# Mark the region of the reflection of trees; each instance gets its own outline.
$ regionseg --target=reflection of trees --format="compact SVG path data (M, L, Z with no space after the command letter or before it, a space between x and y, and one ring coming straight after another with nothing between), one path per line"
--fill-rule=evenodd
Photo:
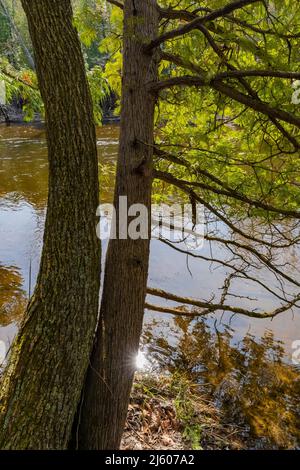
M0 145L0 197L6 197L9 193L9 198L4 203L7 207L9 203L16 204L24 199L35 208L41 210L45 209L47 201L48 185L48 170L47 151L44 131L38 128L32 127L17 127L13 126L8 128L1 128L1 137L3 139ZM106 202L110 202L113 197L115 169L115 163L117 151L118 127L106 127L97 129L99 159L101 162L101 199Z
M6 326L11 323L20 321L26 306L27 300L24 290L22 288L23 281L21 276L16 267L4 267L0 265L0 326Z
M293 448L299 446L300 438L299 420L300 416L299 396L300 388L300 377L295 367L283 362L284 352L281 342L275 340L273 334L268 331L259 341L248 333L238 345L232 345L233 331L229 326L222 327L222 332L217 327L211 328L202 320L195 323L183 318L179 318L175 321L180 330L177 344L173 347L162 336L155 333L156 327L151 327L145 332L144 341L148 346L152 356L163 368L167 367L170 372L178 372L187 373L194 382L199 384L199 392L204 393L209 392L223 411L226 421L240 426L247 435L251 446L267 448Z
M20 200L24 199L35 207L40 209L44 209L46 204L48 188L48 179L47 154L41 140L41 142L22 141L19 145L13 144L13 140L8 144L2 145L0 151L0 155L6 157L1 159L0 164L1 168L0 177L0 197L4 197L9 194L9 200L14 204Z

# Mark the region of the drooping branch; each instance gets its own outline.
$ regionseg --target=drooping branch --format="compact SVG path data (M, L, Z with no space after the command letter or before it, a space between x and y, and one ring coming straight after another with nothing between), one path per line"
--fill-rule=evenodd
M240 193L236 190L220 180L216 177L205 170L198 169L198 173L201 174L225 189L221 189L198 181L194 181L180 180L182 184L186 186L195 187L209 191L216 194L235 199L250 205L250 206L289 217L300 219L300 212L292 210L286 210L282 208L278 208L270 205L261 201L252 199ZM159 179L167 179L171 180L173 176L169 173L156 170L154 170L154 176Z
M279 71L273 70L259 70L254 69L248 70L238 70L233 67L230 71L224 72L219 73L212 78L211 81L221 81L228 78L258 77L282 78L285 79L300 79L300 72ZM203 74L204 77L206 73L205 70L201 68L197 65L192 62L187 60L184 60L179 56L162 50L161 55L161 59L171 62L181 67L186 68L198 74ZM221 60L224 62L224 55Z
M236 226L236 224L227 219L223 214L209 203L203 198L193 191L190 187L183 183L172 175L168 174L166 175L162 173L158 178L162 180L177 187L187 194L196 201L203 205L205 207L221 221L225 223L232 231L240 235L245 239L250 240L253 242L273 248L274 247L273 243L255 237L250 235ZM251 246L246 246L246 249L257 257L263 264L269 268L274 272L289 282L299 287L300 287L300 283L298 281L282 271L272 264L268 258ZM239 247L242 248L242 244L239 244ZM236 243L233 240L232 243ZM155 171L154 174L155 177Z
M299 118L292 114L283 110L271 107L270 105L258 99L253 98L246 95L240 92L234 88L227 85L222 82L212 82L212 86L215 90L236 101L246 106L267 116L272 119L278 119L280 120L296 126L298 128L300 128L300 118Z
M220 81L208 80L206 77L185 75L164 80L149 85L149 89L154 92L158 93L163 90L177 86L182 87L188 86L193 87L204 87L208 86L228 97L246 106L271 118L280 120L288 123L300 128L300 118L290 113L280 109L274 108L264 102L247 95L232 87Z
M295 279L292 278L282 271L271 262L267 257L252 246L250 244L246 245L245 243L238 242L232 239L231 240L218 237L206 236L206 238L208 241L220 243L228 247L234 246L239 250L243 250L249 253L255 257L267 267L271 271L300 288L300 283Z
M249 255L256 259L268 269L278 278L278 276L299 287L300 287L300 283L295 279L291 278L272 262L270 257L265 256L262 252L260 252L250 244L246 244L233 239L228 239L205 234L203 239L211 243L215 242L222 245L228 249L231 253L242 261L248 267L254 267L253 261L250 264ZM230 262L211 257L209 258L203 255L197 254L192 251L185 251L164 238L160 237L160 241L168 245L173 249L190 257L221 265L226 268L232 269L237 273L241 274L246 278L251 281L259 283L264 288L281 300L285 300L272 290L267 287L265 283L261 283L258 279L250 276L242 269L232 265ZM289 248L293 243L284 246L282 245L279 246L275 244L268 248L279 250ZM246 259L242 254L243 251L248 255ZM299 239L294 241L299 243ZM262 240L260 244L265 244ZM169 228L174 229L174 227L170 227ZM250 238L252 242L252 237L250 237ZM235 248L238 251L234 251Z
M245 267L239 267L233 264L232 260L226 261L216 258L211 257L207 257L193 251L188 251L181 248L175 244L170 241L160 237L160 241L165 244L172 249L178 252L194 259L197 259L208 262L211 264L216 264L220 266L228 269L233 272L236 276L240 278L257 284L272 295L277 298L281 301L286 302L287 298L281 295L273 289L256 277L249 275L246 271L246 267L254 267L253 264L248 261L246 262L239 252L234 252L234 255L238 258L244 263ZM217 242L222 242L228 249L228 245L231 245L230 240L225 240L217 239ZM209 242L213 241L213 238L208 235L204 235L204 239ZM248 251L246 246L242 249ZM233 249L229 249L230 252L233 253Z
M0 69L0 73L10 79L10 80L18 82L25 86L30 88L35 91L38 91L38 88L33 85L27 81L26 81L17 75L16 75L5 69L1 68Z

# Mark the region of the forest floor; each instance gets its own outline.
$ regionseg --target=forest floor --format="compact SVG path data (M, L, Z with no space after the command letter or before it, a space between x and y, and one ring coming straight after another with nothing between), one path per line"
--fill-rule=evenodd
M248 448L247 443L246 435L240 427L227 423L225 418L209 397L201 396L193 390L194 386L180 377L156 377L148 375L139 375L136 380L130 402L128 415L122 445L122 450L225 450L240 450Z

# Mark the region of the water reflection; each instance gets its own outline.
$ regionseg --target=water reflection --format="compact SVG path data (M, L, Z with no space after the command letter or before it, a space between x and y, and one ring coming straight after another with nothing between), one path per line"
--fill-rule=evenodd
M0 326L7 326L14 322L16 323L20 321L27 303L27 297L23 287L24 282L18 268L12 266L10 267L5 267L0 264Z
M34 285L38 270L47 200L47 183L48 177L45 133L43 129L26 126L0 126L0 262L4 267L17 266L23 281L23 288L28 295L30 285ZM185 296L197 298L209 298L219 293L217 288L224 284L224 277L228 274L223 268L201 259L189 258L183 253L178 252L158 240L153 240L151 244L151 254L149 283L151 287L156 287ZM256 320L238 316L225 315L224 320L234 328L236 337L242 338L250 327L252 334L258 337L262 336L266 328L271 329L276 337L284 342L287 355L291 357L291 346L293 341L298 339L300 328L300 314L290 311L272 320ZM114 175L118 142L118 128L111 126L97 129L97 135L101 181L101 203L112 202ZM233 286L238 293L247 291L247 296L260 299L256 306L268 310L274 308L274 298L258 286L237 278ZM222 246L216 245L213 249L210 243L206 242L200 254L208 259L212 257L225 260L228 255ZM291 250L281 255L295 267L291 273L296 279L299 277L296 268L299 264L299 252ZM264 282L268 282L273 288L277 280L266 270L260 269L255 275ZM232 303L248 307L248 300L231 298ZM146 317L154 318L159 317L151 311ZM251 231L259 227L252 224ZM186 247L177 244L177 249Z
M173 371L177 370L188 373L192 379L211 393L230 419L245 426L252 437L254 446L261 445L283 447L294 447L299 441L299 405L296 400L299 395L299 372L287 363L291 353L292 342L300 338L300 314L290 311L272 320L256 320L238 316L224 315L219 323L215 324L216 315L202 321L191 321L181 318L175 319L151 312L146 315L144 342L151 352L146 355L147 364ZM0 340L9 345L17 330L17 326L25 308L29 292L33 288L38 270L47 200L47 184L48 178L47 153L44 130L24 126L18 127L0 127ZM226 272L198 259L190 258L157 240L152 240L149 285L180 295L198 298L208 298L222 286ZM101 169L101 199L103 203L112 201L114 176L118 139L118 128L106 127L97 130L99 165ZM237 280L236 288L250 296L259 297L260 307L270 310L274 307L274 298L244 280ZM295 267L299 264L299 252L291 250L289 262ZM208 258L212 255L210 243L206 243L200 254ZM213 257L223 259L225 255L222 247L218 246L213 251ZM269 273L261 270L260 275L263 280L272 282ZM232 303L247 304L247 299L232 299ZM138 364L144 368L145 356L140 356Z
M234 341L236 332L228 325L218 325L216 321L213 327L205 320L197 321L181 318L175 320L176 327L174 331L177 341L172 344L158 328L157 322L150 324L144 334L143 343L148 352L148 360L155 362L157 372L186 374L198 387L199 393L209 394L222 410L226 421L242 429L241 440L247 438L248 446L255 448L295 448L300 446L300 405L299 401L300 385L299 369L285 362L284 357L285 352L282 342L275 339L272 331L266 331L261 338L257 339L249 333L239 342Z
M11 206L23 200L37 209L45 209L47 201L48 179L47 147L45 137L45 133L43 129L38 129L27 126L12 126L10 127L0 126L0 198L5 196L5 202L0 202L2 206L10 204ZM101 172L103 180L102 188L105 188L101 195L103 202L107 202L111 200L111 196L113 189L113 176L112 167L115 163L118 140L118 128L108 126L97 130L97 141L101 163L99 163L104 171Z
M25 126L0 126L0 341L4 341L8 347L17 331L17 324L20 319L25 308L29 294L33 290L38 272L47 202L48 186L48 173L47 150L44 129ZM101 167L102 185L101 199L105 202L111 201L113 192L114 171L118 141L118 128L109 127L97 129L97 137L99 153L99 163Z

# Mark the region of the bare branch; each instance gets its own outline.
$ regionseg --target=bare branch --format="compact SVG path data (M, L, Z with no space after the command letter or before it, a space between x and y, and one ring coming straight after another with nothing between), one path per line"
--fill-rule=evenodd
M232 253L244 263L245 267L239 267L233 264L232 260L226 261L219 259L211 257L209 258L199 254L194 253L193 251L189 251L182 249L170 241L163 238L158 239L172 249L187 256L214 264L217 264L234 272L236 276L259 285L275 297L284 302L286 302L287 298L280 295L274 290L267 286L265 282L260 281L257 277L250 276L246 271L246 267L254 267L250 261L245 261L244 257L240 253L234 252L230 247L229 250ZM228 245L231 245L230 240L223 239L222 242L228 249ZM206 235L204 237L208 242L215 241L210 236ZM241 250L250 252L245 244ZM215 239L220 243L220 240Z
M159 179L160 179L180 189L196 201L203 205L205 207L220 220L226 224L232 231L240 235L245 239L250 240L261 245L264 245L271 248L274 248L274 244L265 240L256 238L255 236L252 236L237 227L235 223L230 221L217 209L210 204L203 198L196 193L188 186L183 183L172 175L168 174L166 175L162 174ZM269 260L262 254L250 246L246 248L255 255L261 261L273 271L281 276L293 284L300 287L300 283L286 274L285 274L277 268L271 264ZM292 243L288 244L290 245L280 246L284 248L291 245ZM242 247L241 243L239 247ZM155 171L154 176L155 178Z
M181 297L161 290L148 287L146 292L150 295L183 304L188 305L202 309L205 311L192 312L194 311L188 311L178 308L164 307L153 305L146 303L145 308L147 309L164 313L194 318L207 315L219 311L225 311L246 316L248 317L261 319L272 318L292 308L300 299L300 295L296 296L293 300L270 312L258 312L220 303L216 304L209 302L202 301L186 297Z

